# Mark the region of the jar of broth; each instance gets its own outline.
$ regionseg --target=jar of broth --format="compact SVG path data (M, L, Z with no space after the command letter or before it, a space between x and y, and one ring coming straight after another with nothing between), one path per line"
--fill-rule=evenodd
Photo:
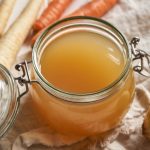
M13 122L15 119L19 106L19 102L21 97L28 92L29 88L33 99L33 106L39 114L51 128L60 133L67 135L87 136L100 135L118 126L125 115L128 111L133 100L135 89L135 82L133 72L134 70L140 73L143 69L143 64L132 67L132 60L140 59L141 60L146 56L144 51L135 51L136 44L138 43L138 39L134 38L131 42L131 48L129 48L128 42L122 34L113 26L107 22L99 19L88 17L74 17L61 20L50 26L44 31L33 46L32 57L32 61L28 62L26 61L17 65L15 68L23 73L20 77L14 78L8 70L4 66L0 65L1 82L0 87L1 104L0 115L1 119L0 128L1 135L3 135ZM31 64L31 74L29 74L28 64ZM25 91L20 93L20 86L24 87ZM132 59L132 55L135 57Z
M32 84L31 94L33 99L34 106L39 114L43 117L50 127L58 132L69 135L72 134L74 135L89 136L106 132L117 126L129 109L133 99L135 88L135 82L133 74L131 54L128 44L125 38L118 30L108 23L98 19L86 17L75 18L71 18L60 21L49 27L39 38L36 42L33 48L32 58L33 64L33 76L40 84Z

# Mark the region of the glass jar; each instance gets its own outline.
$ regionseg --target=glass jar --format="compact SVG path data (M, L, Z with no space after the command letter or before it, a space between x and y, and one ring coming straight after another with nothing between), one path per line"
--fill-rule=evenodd
M8 70L4 66L0 65L0 73L1 77L0 90L0 115L1 119L0 126L0 136L2 136L14 121L18 111L20 98L27 93L30 86L30 91L33 98L33 106L49 125L51 129L52 128L58 132L68 135L88 136L101 134L114 128L118 125L125 115L129 109L132 102L134 96L135 86L135 82L133 72L133 70L140 72L139 66L132 67L132 60L131 55L137 56L134 50L138 41L134 39L131 43L131 49L130 49L127 41L123 35L113 26L107 22L102 20L90 17L74 17L70 18L67 18L57 22L46 29L41 35L36 42L33 47L32 56L32 62L24 62L15 66L18 71L22 71L22 75L18 78L14 78ZM67 91L63 91L55 87L45 79L41 72L41 67L40 60L45 48L50 41L68 32L77 31L82 31L80 30L93 32L108 38L116 44L124 57L125 65L122 72L118 78L105 88L97 92L89 93L71 93ZM29 71L28 67L29 63L33 64L31 76L28 72ZM20 86L24 86L25 90L23 93L19 92Z
M128 110L133 98L135 88L135 84L132 67L131 60L131 52L129 49L127 42L122 34L118 30L108 23L104 21L98 19L90 18L82 17L84 18L77 17L63 20L56 23L48 28L40 37L35 44L33 48L33 54L32 58L34 69L34 75L35 79L39 82L41 86L39 86L36 84L32 84L31 94L33 98L34 104L38 111L50 126L53 129L64 134L69 134L87 136L98 134L108 131L117 126L124 116ZM125 66L120 76L112 83L107 87L97 92L93 93L80 94L78 93L70 93L67 91L63 91L55 87L45 79L40 70L41 66L41 57L44 51L46 46L54 39L58 38L64 34L71 32L75 32L77 31L88 31L93 32L106 37L112 40L119 48L121 52L124 56L125 62ZM47 65L42 67L48 67Z
M19 96L19 92L17 84L11 73L2 65L0 63L0 137L2 137L11 126L13 123L15 119L18 112L19 106L20 103L18 98Z

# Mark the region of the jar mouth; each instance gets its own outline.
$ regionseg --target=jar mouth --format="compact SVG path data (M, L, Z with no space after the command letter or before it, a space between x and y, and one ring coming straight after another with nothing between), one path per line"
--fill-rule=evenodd
M40 83L43 88L49 93L53 95L62 99L67 100L73 102L84 102L82 103L88 102L92 102L98 100L103 100L104 97L108 96L115 91L112 89L115 89L121 85L122 81L123 80L127 77L131 63L131 52L130 52L128 43L124 35L116 28L112 25L106 21L97 18L84 16L76 16L74 17L66 18L59 21L58 21L47 28L46 28L36 41L33 47L32 56L33 66L35 71L35 75L37 79ZM52 30L56 29L60 25L66 25L67 27L70 26L64 23L69 23L70 21L70 25L74 25L74 23L77 23L79 25L86 25L90 24L98 28L102 28L103 25L103 29L107 29L106 32L108 32L109 31L121 44L126 52L126 61L122 72L115 81L114 81L106 87L98 91L90 93L85 93L81 94L76 93L72 93L65 91L59 89L54 86L45 79L40 70L40 66L39 64L40 62L38 58L39 57L39 53L42 44L46 44L46 40L44 40L50 33L51 35ZM62 29L61 27L61 29L59 28L60 32ZM57 33L57 29L55 32ZM82 23L80 22L83 21Z

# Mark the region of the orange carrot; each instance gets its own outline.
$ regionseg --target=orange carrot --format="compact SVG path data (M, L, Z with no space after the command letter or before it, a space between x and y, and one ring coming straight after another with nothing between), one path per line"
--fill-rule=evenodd
M67 18L65 17L78 16L85 16L100 17L102 16L107 12L116 4L118 0L92 0L92 1L80 7L79 9L72 13L64 17ZM41 34L43 30L41 30L35 34L32 39L31 43L34 44L34 43L39 35ZM50 22L48 25L47 23L47 26L51 24Z
M92 1L84 5L74 12L69 15L65 16L67 17L76 16L86 16L99 17L103 16L106 12L110 10L117 2L119 0L92 0Z
M31 41L31 45L33 45L34 44L36 40L45 29L46 28L43 29L39 31L32 37Z
M48 6L43 13L39 19L34 23L33 28L34 30L38 31L42 29L50 24L51 24L56 21L60 17L67 7L71 4L72 0L52 0L54 1L50 2Z

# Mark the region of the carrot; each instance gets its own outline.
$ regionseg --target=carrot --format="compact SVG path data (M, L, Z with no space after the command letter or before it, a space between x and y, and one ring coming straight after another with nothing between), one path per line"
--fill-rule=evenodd
M52 0L54 1L50 2L48 6L42 14L40 18L34 23L33 28L34 30L38 31L42 29L50 24L51 24L56 21L60 17L67 7L71 4L72 0Z
M2 37L0 40L0 63L2 64L9 69L13 64L15 60L17 53L21 47L28 33L34 22L42 4L43 0L30 0L27 6L26 7L20 15L16 20L14 23Z
M108 11L116 4L118 0L92 0L92 1L84 5L74 12L69 15L65 16L67 17L74 16L87 16L100 17L102 16Z
M33 46L35 42L42 32L43 32L45 28L39 31L32 37L31 42L32 47Z
M92 0L92 1L84 5L74 12L66 16L63 17L67 18L65 17L78 16L85 16L100 17L102 16L108 11L116 4L118 0ZM44 30L42 30L38 32L33 36L31 43L33 45L37 38L42 32ZM50 22L47 26L51 24Z
M2 0L0 6L0 37L3 33L9 18L14 7L16 0Z

